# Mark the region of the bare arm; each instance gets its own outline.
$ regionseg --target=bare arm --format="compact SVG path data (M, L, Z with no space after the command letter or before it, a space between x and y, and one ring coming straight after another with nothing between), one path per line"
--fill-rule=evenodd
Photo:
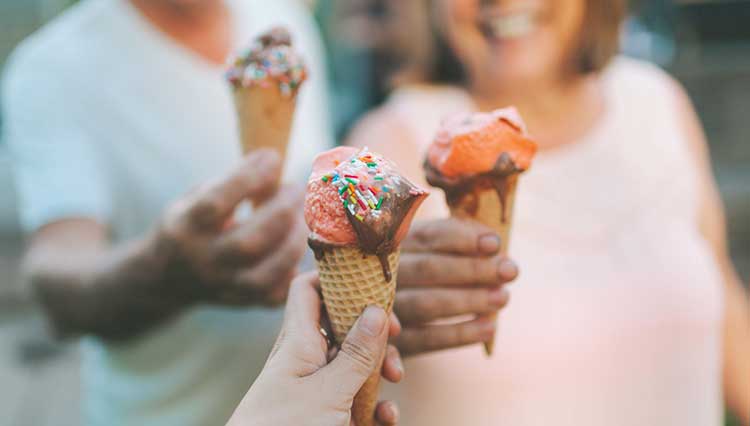
M690 141L690 147L700 171L702 186L700 221L699 225L702 234L710 244L722 273L725 287L725 313L723 333L724 351L724 391L728 405L744 424L750 425L750 305L748 297L732 264L728 251L726 223L721 199L712 174L706 139L698 118L687 96L681 87L676 86L679 102L680 113L685 131Z
M106 229L95 221L81 219L57 222L44 227L34 235L26 256L26 268L27 274L58 335L65 336L80 333L98 335L113 339L121 339L141 332L173 315L190 302L187 296L178 298L166 288L163 278L166 259L155 250L152 238L148 237L117 247L112 247L109 243Z
M278 156L266 153L251 156L236 170L223 179L199 189L172 204L152 231L142 237L115 247L109 241L106 228L92 220L72 219L49 224L34 235L26 256L26 274L59 335L93 334L107 339L120 340L136 336L172 317L186 307L196 303L232 305L275 305L284 301L287 289L304 249L304 228L298 214L300 199L298 192L287 189L270 196L280 171ZM248 198L266 200L247 222L233 224L230 219L238 203Z

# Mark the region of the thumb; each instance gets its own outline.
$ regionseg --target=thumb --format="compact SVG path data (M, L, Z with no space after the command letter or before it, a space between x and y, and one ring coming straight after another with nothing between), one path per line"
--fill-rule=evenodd
M191 222L197 226L213 227L222 225L233 212L239 203L246 199L254 199L267 197L276 191L281 171L281 161L279 155L274 150L262 149L256 151L244 158L240 165L224 177L200 188L195 195L194 201L188 211L188 216Z
M324 375L323 386L333 387L329 389L323 389L326 393L353 398L373 372L380 369L380 363L387 344L388 332L388 316L382 308L375 306L368 306L352 328L347 336L334 360L327 366L317 372L316 375Z

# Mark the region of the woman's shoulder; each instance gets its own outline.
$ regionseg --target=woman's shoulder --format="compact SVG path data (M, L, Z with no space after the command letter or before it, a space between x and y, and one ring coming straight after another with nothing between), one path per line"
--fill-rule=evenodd
M657 95L671 97L675 96L680 89L679 83L663 69L652 63L643 60L622 56L618 56L605 70L603 76L605 83L613 90L621 95L639 98L645 97L652 99Z

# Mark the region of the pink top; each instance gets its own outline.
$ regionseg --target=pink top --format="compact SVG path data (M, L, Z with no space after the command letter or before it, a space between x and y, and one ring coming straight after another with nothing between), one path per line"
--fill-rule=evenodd
M520 179L510 252L521 268L521 276L512 287L511 303L501 316L493 359L485 359L481 345L424 356L407 361L405 382L387 389L386 396L399 400L404 424L412 426L501 426L551 425L600 426L718 426L722 423L721 354L722 286L718 269L707 244L698 233L698 179L675 112L675 98L666 75L654 67L631 59L619 58L605 72L607 111L596 127L579 143L539 153L532 168ZM381 112L395 118L411 134L414 147L402 142L406 155L385 153L406 163L415 183L425 185L418 172L423 155L443 115L474 108L466 93L454 88L404 88L395 93ZM422 209L422 217L442 217L448 215L441 192L435 190Z

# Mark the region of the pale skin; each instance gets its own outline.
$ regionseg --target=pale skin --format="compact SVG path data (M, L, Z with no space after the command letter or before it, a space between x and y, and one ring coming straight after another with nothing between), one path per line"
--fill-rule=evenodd
M570 73L569 59L584 16L586 4L583 0L436 0L431 3L443 35L467 72L466 88L480 109L489 110L514 104L520 111L539 144L542 151L574 143L587 133L603 113L604 103L601 81L596 74L584 75ZM727 405L746 424L750 424L750 302L728 255L726 227L722 205L710 167L707 143L700 123L684 90L674 81L673 89L685 135L701 178L700 222L695 225L711 247L713 255L722 272L725 303L725 318L723 323L724 389ZM402 118L385 109L370 114L353 132L350 143L369 147L394 158L419 158L418 152L406 152L418 144L402 143L413 137L402 124ZM537 19L533 33L514 38L487 38L478 25L478 16L504 16L519 10L532 14ZM403 161L399 164L410 175L415 176L421 173L419 162ZM429 87L429 82L422 82L423 86Z
M375 306L368 307L349 333L339 350L331 349L319 330L321 326L329 329L324 319L317 275L312 273L298 277L292 283L283 326L278 339L262 372L233 414L227 426L264 426L285 425L356 426L351 419L351 411L354 397L370 375L379 368L378 362L386 347L389 335L394 336L400 332L400 326L380 308ZM376 409L376 423L380 426L390 426L398 423L398 410L392 402L381 402ZM385 379L396 382L402 377L401 367L388 358L380 371Z

